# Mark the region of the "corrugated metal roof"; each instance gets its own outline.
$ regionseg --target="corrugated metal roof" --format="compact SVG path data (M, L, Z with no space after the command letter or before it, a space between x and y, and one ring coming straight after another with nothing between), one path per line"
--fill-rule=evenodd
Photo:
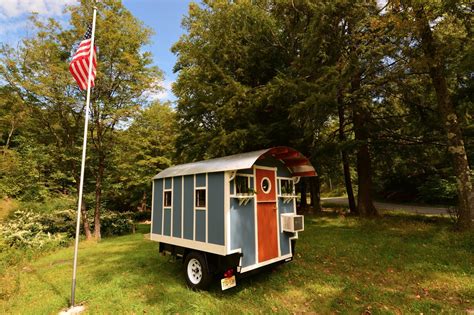
M157 174L154 179L203 173L230 171L251 168L260 157L264 155L269 155L281 160L286 164L287 162L292 165L287 167L293 172L295 176L315 176L316 173L309 160L296 150L286 147L277 147L262 150L238 154L229 156L173 166L166 169Z

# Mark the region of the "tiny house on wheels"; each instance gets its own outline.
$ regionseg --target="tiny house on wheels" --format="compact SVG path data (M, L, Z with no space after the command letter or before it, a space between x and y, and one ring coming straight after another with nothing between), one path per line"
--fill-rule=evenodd
M222 290L236 285L235 275L244 273L268 265L292 260L298 233L304 229L303 216L296 214L296 199L294 186L302 176L315 176L316 172L308 159L296 150L286 147L277 147L268 149L169 167L153 177L151 240L159 242L160 253L167 253L183 259L187 284L192 288L205 289L216 275L221 275Z

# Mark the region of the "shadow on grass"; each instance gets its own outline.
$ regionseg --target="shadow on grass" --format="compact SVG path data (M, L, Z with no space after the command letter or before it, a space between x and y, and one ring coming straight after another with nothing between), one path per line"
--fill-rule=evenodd
M37 270L33 270L32 272L35 277L42 283L46 284L55 295L59 296L63 299L64 303L65 306L69 305L70 301L70 296L65 296L66 293L59 289L55 284L48 281L46 279L41 273L37 272Z

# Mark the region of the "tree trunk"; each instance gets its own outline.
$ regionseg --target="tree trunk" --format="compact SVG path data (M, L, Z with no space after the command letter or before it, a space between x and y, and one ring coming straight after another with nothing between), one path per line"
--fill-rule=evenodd
M140 206L138 208L139 212L145 212L147 209L147 196L146 191L144 191L141 199Z
M429 67L429 74L436 93L439 113L443 120L445 131L447 135L448 150L450 154L454 171L457 181L457 187L459 202L458 209L459 219L457 223L459 228L466 231L472 227L472 221L474 213L474 193L470 176L470 170L461 130L449 90L444 71L445 67L443 57L438 54L430 26L424 12L423 7L416 12L418 32L419 30L421 37L422 48L427 59Z
M5 147L4 155L6 152L6 151L9 147L10 143L13 133L15 130L15 124L14 120L12 120L11 125L11 127L8 134L6 142L4 147Z
M321 205L320 194L320 180L319 176L314 176L316 177L310 177L309 179L310 191L311 207L312 211L316 212L318 213L322 211Z
M96 240L101 240L101 231L100 214L101 204L102 186L102 182L104 173L105 165L105 159L103 155L99 153L98 169L97 173L95 191L95 199L94 222L94 236Z
M366 126L369 118L369 114L357 98L353 100L353 119L355 139L358 145L357 152L357 163L358 185L358 196L357 207L359 215L370 217L373 216L378 216L377 209L374 207L372 197L372 178L371 161L368 143L369 137L369 133ZM360 87L360 75L358 73L352 80L351 85L353 92L358 91Z
M82 203L81 208L81 214L83 222L83 227L86 239L87 240L91 240L92 238L91 230L90 229L90 225L88 220L88 216L86 207L84 203Z
M345 185L347 196L348 196L349 210L351 214L358 214L358 211L356 207L355 200L353 192L349 161L347 152L345 148L342 148L340 152L341 152ZM339 126L339 140L342 145L346 140L344 129L345 121L343 100L342 97L342 92L339 91L337 99L338 104Z

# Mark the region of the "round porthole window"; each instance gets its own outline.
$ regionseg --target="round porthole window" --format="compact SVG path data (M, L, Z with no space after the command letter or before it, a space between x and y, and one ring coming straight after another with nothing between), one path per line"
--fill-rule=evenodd
M271 183L268 177L264 177L261 182L261 188L264 193L267 194L270 192L271 188Z

